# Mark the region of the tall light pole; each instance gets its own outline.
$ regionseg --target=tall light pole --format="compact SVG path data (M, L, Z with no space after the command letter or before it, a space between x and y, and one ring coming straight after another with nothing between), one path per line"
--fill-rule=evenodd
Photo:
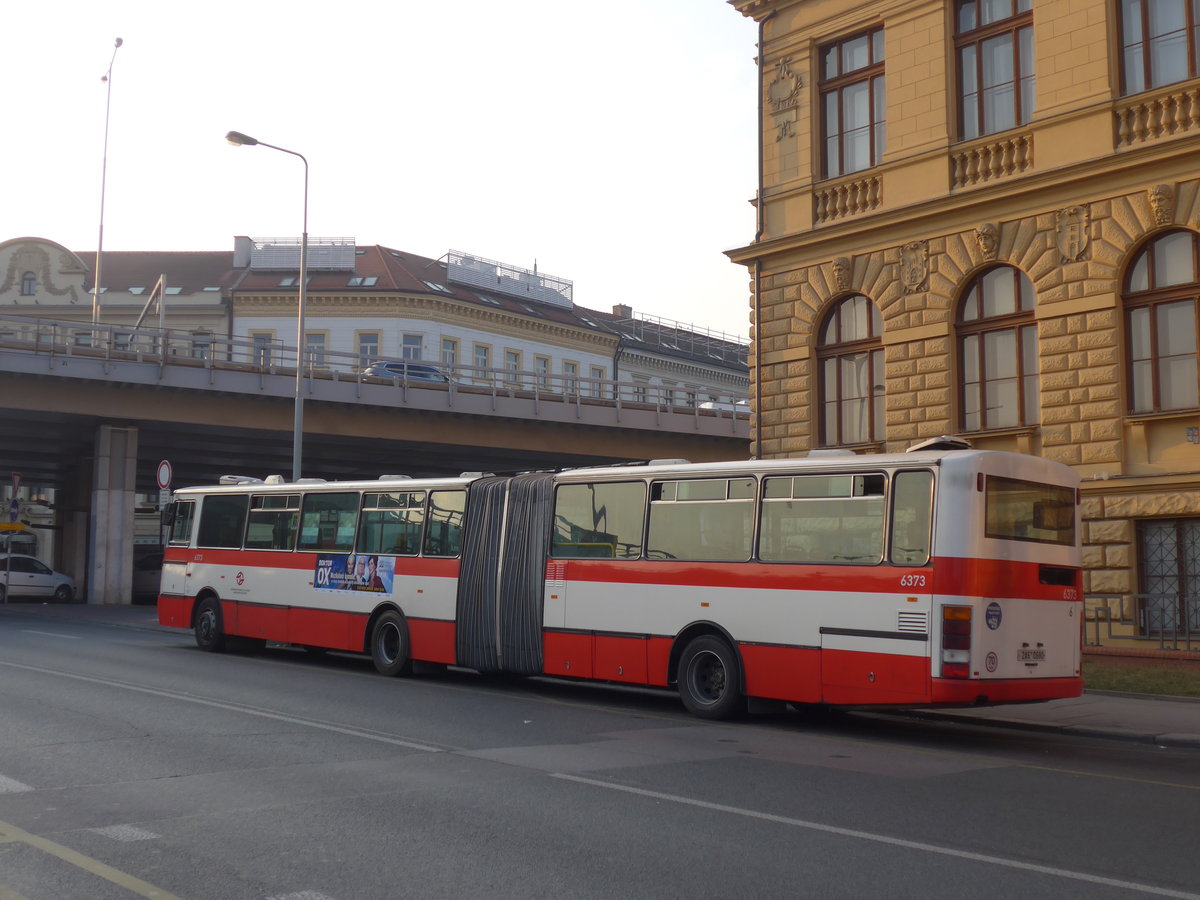
M109 130L109 116L111 104L112 70L117 50L123 45L123 40L118 36L114 43L114 49L109 68L101 80L107 84L106 108L102 166L99 231L94 276L92 313L92 326L98 325L99 319L101 284L106 182L107 154Z
M296 377L295 382L292 475L293 483L301 479L302 463L303 409L303 367L306 348L305 339L305 317L307 270L307 246L308 242L307 225L308 201L308 164L306 158L300 153L261 141L239 132L229 131L225 139L232 144L250 146L259 145L298 157L304 165L303 221L300 260L297 323Z

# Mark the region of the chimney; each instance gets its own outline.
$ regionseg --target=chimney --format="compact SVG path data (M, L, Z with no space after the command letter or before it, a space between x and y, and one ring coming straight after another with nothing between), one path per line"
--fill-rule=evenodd
M633 315L633 310L631 306L624 304L615 304L613 307L613 315L625 319L631 319Z
M250 237L240 236L235 236L235 244L233 264L233 269L240 269L249 267L253 242Z

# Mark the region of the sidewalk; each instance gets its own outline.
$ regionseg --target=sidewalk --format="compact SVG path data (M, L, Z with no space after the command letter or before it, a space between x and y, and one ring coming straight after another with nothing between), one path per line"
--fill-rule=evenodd
M1200 700L1087 691L1082 697L1041 703L979 708L905 710L903 715L980 726L1019 729L1149 743L1165 746L1200 749ZM160 630L179 635L181 630L158 625L156 606L61 604L14 601L0 607L0 617L26 617L34 619L61 619L83 621L115 627Z

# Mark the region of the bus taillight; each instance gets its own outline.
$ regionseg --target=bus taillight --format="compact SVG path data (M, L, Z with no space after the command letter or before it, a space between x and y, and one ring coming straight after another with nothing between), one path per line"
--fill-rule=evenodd
M968 606L944 606L942 610L941 649L941 675L946 678L968 678L970 674L970 657L972 608Z

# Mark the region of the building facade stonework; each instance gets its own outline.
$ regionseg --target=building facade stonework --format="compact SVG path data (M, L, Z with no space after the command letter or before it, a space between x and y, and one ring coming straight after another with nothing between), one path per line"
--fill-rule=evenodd
M768 117L762 124L757 240L729 254L754 275L752 383L754 448L763 457L790 456L833 445L866 452L902 450L916 441L943 434L964 435L977 447L1037 454L1075 467L1081 478L1086 591L1092 608L1107 604L1122 636L1200 630L1200 395L1197 371L1200 305L1200 182L1194 164L1200 140L1200 70L1165 85L1130 69L1120 50L1141 25L1121 22L1116 4L1100 1L1011 0L1008 5L970 0L812 3L805 0L729 0L760 23L759 63L768 84L781 57L807 85L790 137L779 137ZM969 89L973 76L1003 80L1004 72L966 71L978 29L1019 49L1010 91L986 108ZM831 323L864 297L880 322L835 340ZM1150 595L1173 592L1178 605L1165 613ZM867 109L847 98L858 84Z

